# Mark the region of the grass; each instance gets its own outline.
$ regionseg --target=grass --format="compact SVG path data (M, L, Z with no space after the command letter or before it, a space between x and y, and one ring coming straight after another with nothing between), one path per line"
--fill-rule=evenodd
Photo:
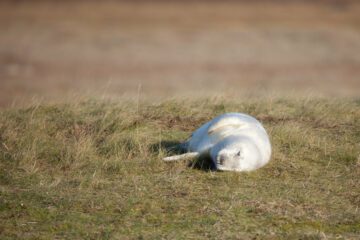
M196 100L169 100L154 104L141 102L139 109L136 102L126 101L119 103L100 100L89 100L68 104L35 104L28 107L0 110L0 239L7 239L161 239L316 239L357 239L360 234L360 99L294 99L284 98L240 101L217 98ZM198 164L183 162L166 164L160 159L169 153L168 149L187 138L193 130L206 121L221 113L231 111L244 112L253 115L262 122L270 135L273 147L272 161L262 169L248 173L214 172Z

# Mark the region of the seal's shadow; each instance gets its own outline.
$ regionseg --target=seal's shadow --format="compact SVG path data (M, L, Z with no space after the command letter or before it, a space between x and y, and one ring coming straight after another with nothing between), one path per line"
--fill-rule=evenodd
M181 142L177 141L160 141L160 142L150 145L150 149L149 149L152 153L156 153L158 154L161 150L165 150L167 154L167 156L178 155L185 153L187 152L181 146ZM188 167L204 171L213 171L217 170L211 159L209 156L200 156L198 159L194 160L189 160Z
M211 156L201 156L197 159L189 162L188 167L194 168L195 169L202 170L207 172L212 171L216 171L216 167L212 161L210 157Z

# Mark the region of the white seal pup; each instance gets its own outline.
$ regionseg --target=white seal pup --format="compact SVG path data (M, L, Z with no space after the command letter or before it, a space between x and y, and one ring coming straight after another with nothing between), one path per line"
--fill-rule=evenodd
M187 153L179 155L164 158L163 161L174 161L183 159L196 158L203 156L209 156L218 170L227 171L250 171L255 170L265 165L270 160L271 154L271 146L269 138L265 130L259 121L248 115L241 113L226 113L204 124L194 132L189 140L185 142L182 146Z

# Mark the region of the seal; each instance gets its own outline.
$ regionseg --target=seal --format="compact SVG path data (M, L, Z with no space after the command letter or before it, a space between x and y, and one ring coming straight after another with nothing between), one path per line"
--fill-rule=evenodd
M190 138L184 143L180 145L186 153L179 155L167 157L162 160L167 161L174 161L188 159L195 159L201 157L210 157L217 170L226 171L250 171L255 170L265 165L270 161L271 153L271 145L268 135L260 122L254 118L244 113L225 113L204 124L193 133Z

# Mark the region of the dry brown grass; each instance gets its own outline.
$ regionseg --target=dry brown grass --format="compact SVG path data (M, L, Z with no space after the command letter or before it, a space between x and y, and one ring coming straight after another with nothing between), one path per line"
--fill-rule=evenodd
M261 100L234 101L220 98L193 100L171 100L153 104L141 102L138 109L136 102L112 102L95 100L79 101L67 104L37 104L24 108L2 110L0 116L0 233L1 239L19 238L24 239L125 239L144 238L187 239L192 238L239 239L357 239L360 233L359 205L360 153L360 99L286 99L272 98ZM272 161L263 168L251 173L213 172L204 165L182 162L168 165L160 160L168 153L168 148L184 140L202 123L221 113L231 111L247 112L262 121L270 136L273 147Z
M175 2L128 3L112 1L46 1L36 2L25 1L14 3L0 3L0 106L8 106L13 102L26 102L34 95L50 99L61 99L68 94L92 95L100 96L106 89L106 96L137 95L138 84L142 84L142 94L154 98L188 94L199 95L217 92L242 94L271 91L285 93L293 91L300 96L310 91L326 96L358 96L360 91L359 71L360 67L360 7L356 1L295 1L291 3L262 1L238 2L189 3Z

